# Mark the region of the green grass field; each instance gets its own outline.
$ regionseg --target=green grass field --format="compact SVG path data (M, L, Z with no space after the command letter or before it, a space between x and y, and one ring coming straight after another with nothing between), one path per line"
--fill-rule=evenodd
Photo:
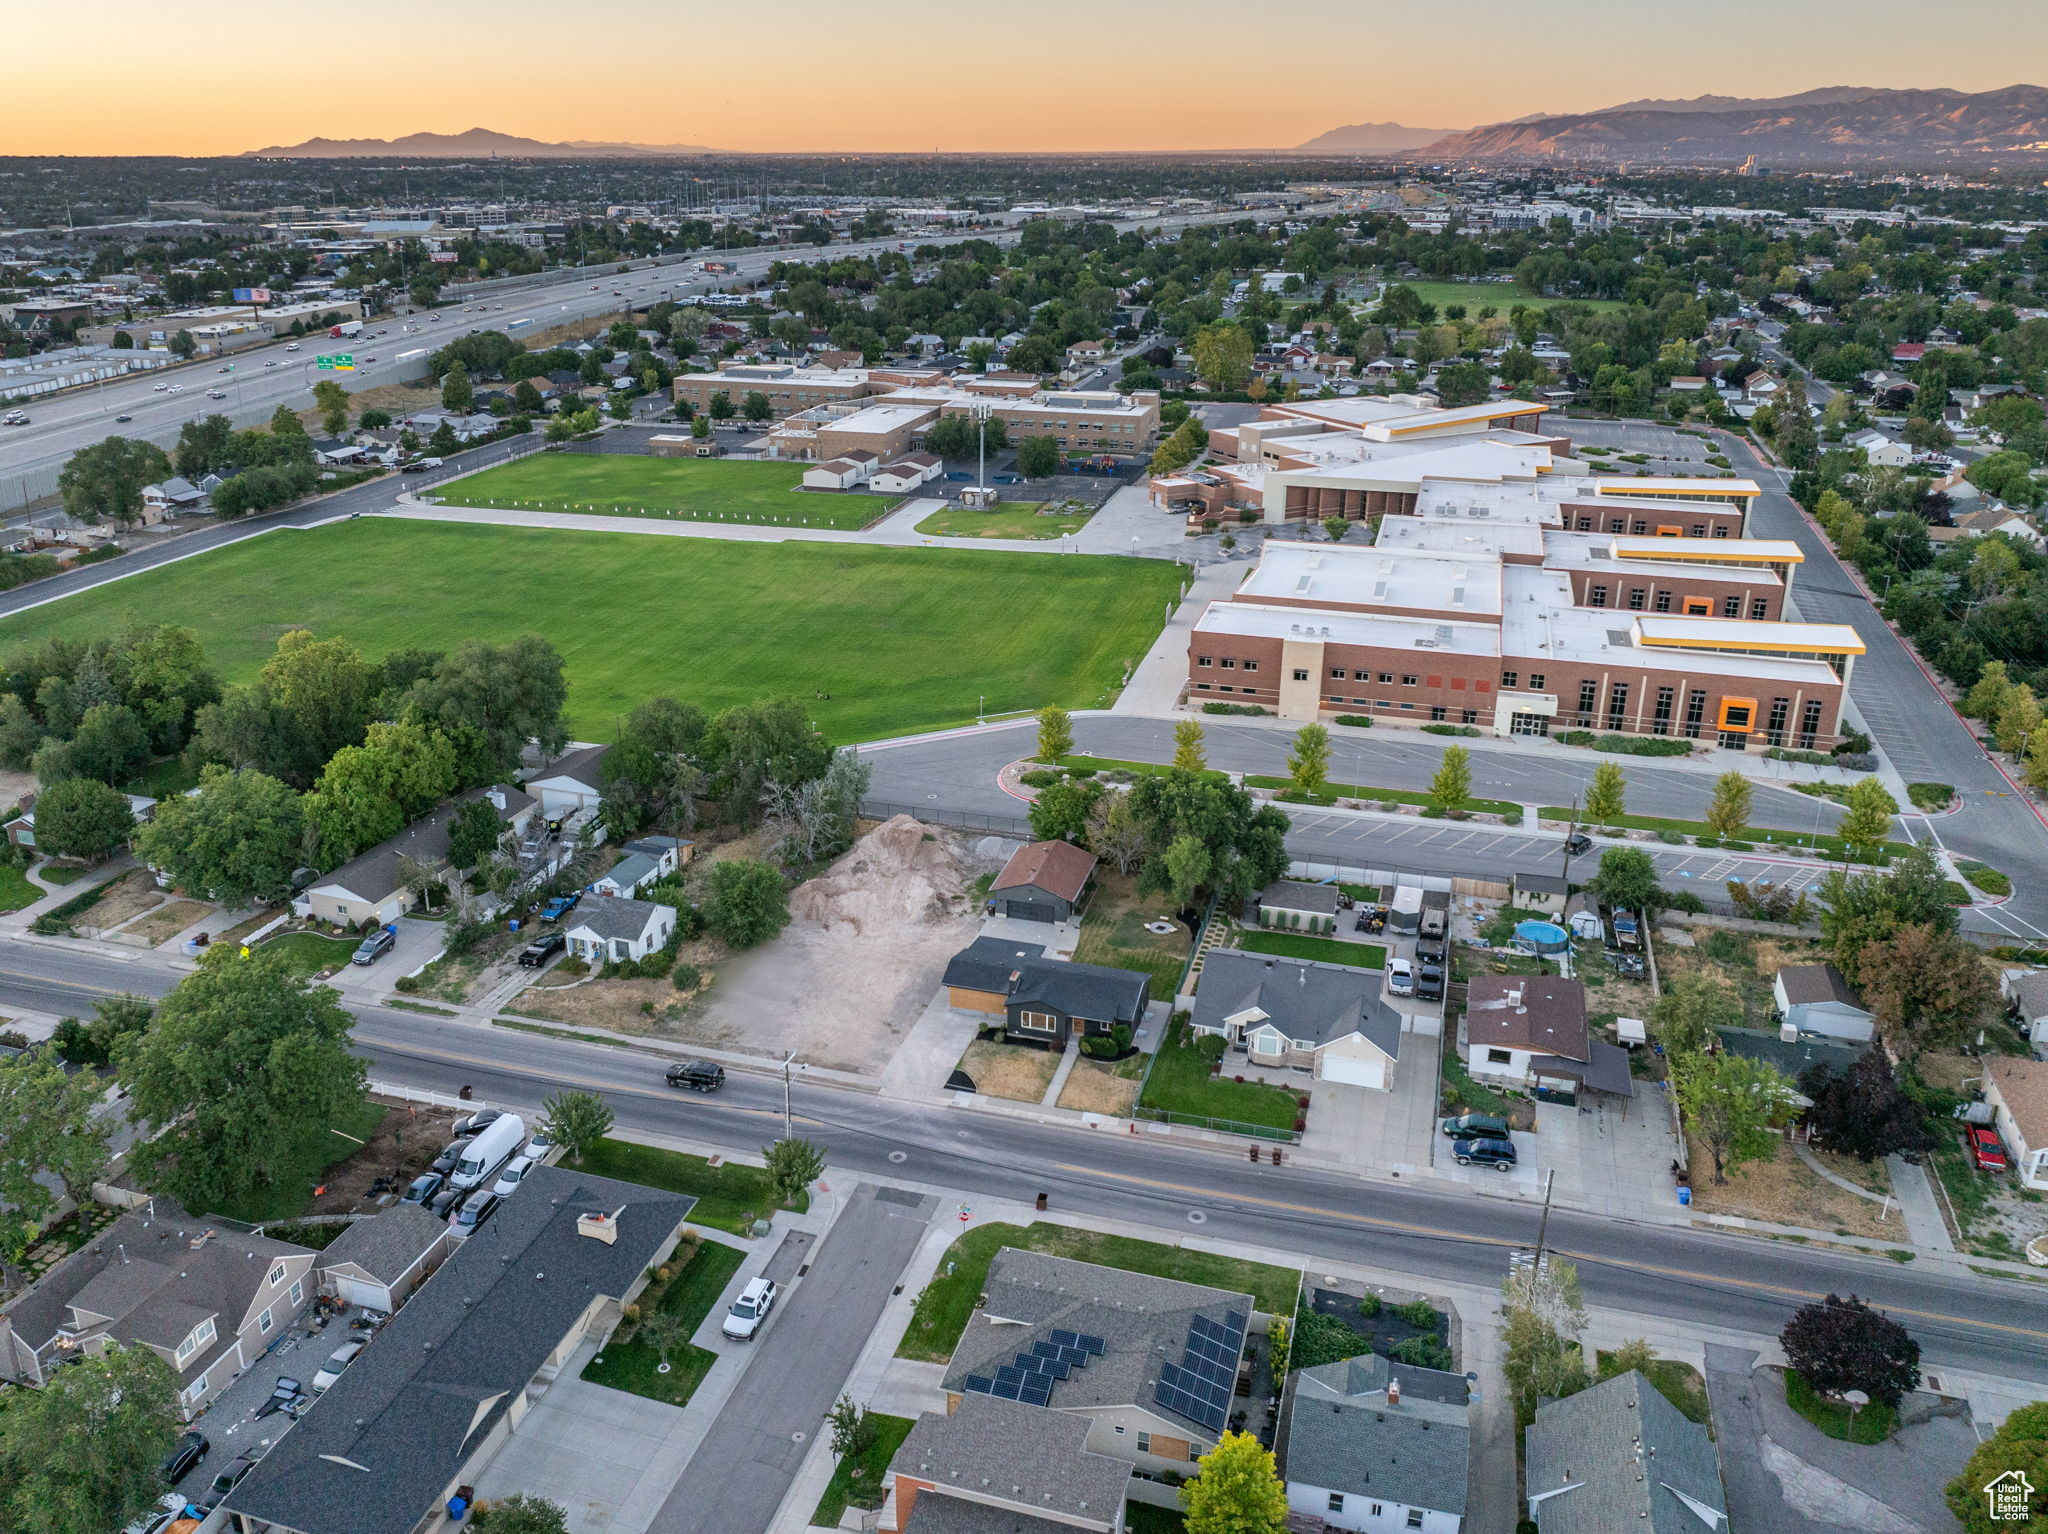
M452 505L854 530L867 526L900 503L885 498L797 492L806 464L789 461L728 461L712 459L661 459L646 455L544 452L436 488L436 494Z
M1089 520L1089 513L1042 514L1032 503L1015 503L984 512L949 504L916 524L916 531L922 534L953 538L1031 539L1036 540L1053 539L1078 530Z
M753 1221L772 1217L781 1204L764 1169L730 1161L713 1168L706 1158L604 1137L595 1143L576 1163L577 1169L691 1196L697 1200L688 1217L692 1223L744 1235ZM801 1212L809 1207L807 1193L795 1207Z
M1239 947L1245 951L1311 961L1371 969L1384 969L1386 955L1381 945L1350 943L1318 936L1270 930L1246 929L1239 937Z
M583 1368L582 1379L677 1406L685 1406L718 1357L714 1353L686 1341L670 1349L668 1373L661 1373L661 1352L634 1335L629 1323L595 1357ZM670 1283L657 1292L643 1292L641 1303L679 1316L691 1336L701 1326L746 1255L741 1249L706 1239L687 1257Z
M375 658L401 646L449 647L466 638L502 641L533 630L552 640L568 662L570 733L584 740L612 739L618 717L644 698L668 692L710 710L776 695L797 697L836 742L965 724L983 707L990 713L1103 704L1156 637L1182 577L1173 562L1096 556L667 538L365 518L314 529L269 534L96 588L0 622L0 650L55 634L83 640L119 631L130 616L194 627L216 667L232 682L252 679L290 626L348 638Z
M1175 1023L1149 1071L1140 1098L1140 1106L1165 1113L1285 1132L1291 1131L1300 1112L1294 1093L1257 1081L1236 1082L1228 1075L1211 1075L1210 1067L1222 1054L1226 1043L1220 1036L1196 1038L1183 1023Z
M1564 303L1578 303L1600 312L1627 307L1622 301L1567 298L1534 294L1516 283L1458 282L1416 280L1397 283L1413 290L1421 301L1436 305L1441 320L1444 307L1460 304L1466 305L1467 318L1476 318L1481 308L1491 305L1504 317L1516 305L1545 308Z

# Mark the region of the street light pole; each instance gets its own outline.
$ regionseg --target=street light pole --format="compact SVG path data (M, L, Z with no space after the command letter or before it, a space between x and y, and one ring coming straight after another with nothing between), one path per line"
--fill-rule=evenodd
M793 1139L791 1092L791 1066L796 1054L792 1050L782 1063L782 1068L785 1090L784 1117L784 1140Z

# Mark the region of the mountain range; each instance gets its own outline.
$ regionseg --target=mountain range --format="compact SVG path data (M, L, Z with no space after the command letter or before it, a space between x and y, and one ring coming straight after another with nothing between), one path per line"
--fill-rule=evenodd
M1385 153L1421 149L1447 136L1452 130L1407 127L1396 122L1348 125L1330 130L1298 146L1301 151L1319 153Z
M715 152L703 145L659 145L578 140L554 143L474 127L459 134L416 133L394 139L344 139L314 138L292 146L277 146L245 152L244 158L352 159L357 158L591 158L666 154L689 155Z
M1589 113L1540 116L1452 133L1422 149L1430 159L1522 161L1738 163L1751 156L1770 166L1923 164L2006 155L2048 155L2048 88L2019 85L1977 93L1943 89L1912 90L1829 87L1783 98L1749 99L1707 96L1687 101L1643 100Z

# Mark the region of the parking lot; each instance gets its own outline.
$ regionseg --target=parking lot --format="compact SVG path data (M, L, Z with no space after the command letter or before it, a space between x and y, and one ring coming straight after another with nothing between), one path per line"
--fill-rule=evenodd
M1615 422L1558 418L1552 424L1576 445L1612 448L1615 455L1623 453L1648 455L1647 463L1615 463L1618 475L1643 474L1651 477L1724 473L1704 460L1710 452L1719 452L1718 445L1670 427L1641 422ZM1594 455L1584 462L1614 462L1614 455Z

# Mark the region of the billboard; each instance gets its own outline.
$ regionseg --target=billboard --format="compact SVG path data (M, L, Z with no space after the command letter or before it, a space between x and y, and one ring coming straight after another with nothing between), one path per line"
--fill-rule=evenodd
M271 301L271 291L267 288L234 288L232 292L232 298L235 303L264 304Z
M430 254L430 262L436 264L455 264L458 258L457 253L450 251L438 251Z

